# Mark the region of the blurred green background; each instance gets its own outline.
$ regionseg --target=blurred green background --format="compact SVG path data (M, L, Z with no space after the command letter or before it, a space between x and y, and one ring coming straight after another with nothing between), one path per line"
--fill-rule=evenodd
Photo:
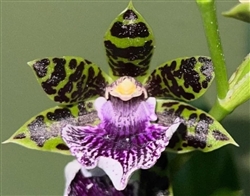
M57 105L48 99L36 80L34 75L26 63L31 60L41 57L71 55L83 57L92 61L107 71L107 66L103 43L103 36L112 21L127 5L128 1L41 1L2 1L2 54L1 63L2 69L1 120L1 141L8 139L20 126L30 118L43 110ZM238 108L222 122L225 127L241 147L227 146L208 154L196 153L183 167L177 174L174 183L176 195L226 195L216 189L228 187L233 189L243 189L246 196L250 194L250 128L249 101ZM152 68L168 60L179 57L197 55L209 55L200 16L195 1L134 1L134 5L152 27L156 41L156 50L151 64ZM64 188L64 167L73 157L30 150L14 144L0 145L1 153L1 195L62 195ZM228 10L239 2L235 0L230 2L226 1L220 1L216 2L221 36L228 68L228 74L231 75L249 51L249 27L247 23L222 17L220 13ZM213 85L202 99L211 106L215 100L215 85Z

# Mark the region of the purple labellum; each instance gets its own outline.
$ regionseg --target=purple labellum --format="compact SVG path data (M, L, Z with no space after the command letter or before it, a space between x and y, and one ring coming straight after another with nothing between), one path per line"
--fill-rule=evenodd
M87 170L83 167L82 167L76 160L71 162L65 167L66 185L64 193L64 196L100 196L98 195L105 196L136 196L138 191L138 186L137 182L129 183L125 190L121 191L117 191L113 186L110 180L107 175L106 176L102 169L96 168L92 170Z
M176 119L174 123L170 126L164 126L151 122L157 120L157 117L155 113L156 99L151 97L145 100L144 89L137 96L133 97L126 101L117 96L117 97L110 95L110 99L107 100L103 97L96 98L95 107L101 122L96 126L92 126L88 125L84 126L76 126L68 125L63 128L62 133L62 137L70 149L71 153L75 156L80 163L88 169L92 169L98 166L103 169L110 178L114 186L118 190L124 190L131 175L135 170L142 169L147 169L153 166L164 150L173 134L179 126L179 119ZM130 90L120 88L118 90L121 95ZM136 88L131 84L134 89L130 92L135 94Z

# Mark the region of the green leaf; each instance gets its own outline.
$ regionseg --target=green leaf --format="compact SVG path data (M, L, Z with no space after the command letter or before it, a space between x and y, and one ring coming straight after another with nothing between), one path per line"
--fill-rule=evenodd
M250 23L250 7L249 2L244 2L246 3L241 3L237 5L230 10L226 12L225 12L221 14L227 17L230 17L246 22Z
M221 147L228 144L232 144L238 146L236 142L233 139L222 126L222 125L211 116L205 112L185 103L172 100L165 100L157 99L157 110L158 122L156 123L163 124L169 124L169 120L178 117L180 117L182 123L180 125L178 129L171 139L168 146L168 150L179 153L184 153L189 152L195 150L199 150L205 152L212 151Z
M87 60L80 57L66 56L62 57L50 57L41 59L37 59L32 61L28 63L32 68L36 76L38 81L41 85L43 89L51 99L57 102L65 104L71 103L75 103L86 99L104 95L106 85L111 82L111 79L96 65Z
M242 63L233 74L229 80L229 90L225 98L226 99L219 100L219 105L220 103L221 107L230 112L232 111L238 106L250 99L250 54L248 54Z
M167 62L161 65L154 70L148 78L145 83L146 88L149 95L150 96L162 98L171 97L182 100L187 101L194 100L203 95L210 85L214 77L213 66L210 57L198 56L193 57L188 57L178 58Z
M116 19L112 22L110 27L106 33L104 39L104 43L106 50L106 54L109 66L110 66L110 74L113 79L123 76L131 76L135 78L141 82L148 72L150 62L154 49L154 39L151 28L148 25L144 19L135 9L132 4L131 0L128 6L122 13L118 15Z
M70 154L69 149L64 142L61 137L61 128L67 124L70 124L78 126L82 126L88 124L97 124L99 121L97 114L93 107L94 100L90 100L85 102L79 102L78 104L61 106L57 106L53 108L44 111L35 116L28 121L6 141L3 143L16 143L25 147L38 150L55 152L63 154Z

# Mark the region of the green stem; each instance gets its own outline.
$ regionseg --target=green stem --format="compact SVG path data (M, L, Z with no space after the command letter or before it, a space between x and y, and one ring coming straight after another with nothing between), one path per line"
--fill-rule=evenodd
M232 112L228 111L221 106L218 100L217 100L215 104L214 104L212 108L209 112L210 115L213 116L216 120L220 121L230 113Z
M213 63L216 77L215 77L217 89L217 95L219 99L224 99L227 93L229 87L228 86L228 81L224 56L221 44L218 28L217 18L216 13L216 9L214 4L214 0L196 0L197 3L202 17L204 27L208 45L210 53Z

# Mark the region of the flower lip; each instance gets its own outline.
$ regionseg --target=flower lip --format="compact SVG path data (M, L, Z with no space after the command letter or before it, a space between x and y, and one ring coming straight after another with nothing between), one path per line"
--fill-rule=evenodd
M62 138L69 147L71 152L86 169L92 169L99 166L109 177L116 189L120 191L125 189L132 174L134 172L139 169L147 169L153 166L168 144L171 137L178 127L179 125L179 119L177 118L172 122L167 125L162 125L151 122L156 120L157 118L155 111L156 103L156 98L150 97L146 100L141 99L141 97L136 97L127 101L123 101L119 98L111 96L109 101L103 97L97 98L94 104L101 122L95 126L85 125L87 126L77 126L67 125L62 130Z
M141 83L136 80L132 77L128 76L123 76L114 82L110 85L106 87L106 89L105 98L108 99L109 98L109 94L112 96L120 98L123 101L127 101L133 98L134 97L138 97L143 94L145 99L148 97L147 94L146 90Z

